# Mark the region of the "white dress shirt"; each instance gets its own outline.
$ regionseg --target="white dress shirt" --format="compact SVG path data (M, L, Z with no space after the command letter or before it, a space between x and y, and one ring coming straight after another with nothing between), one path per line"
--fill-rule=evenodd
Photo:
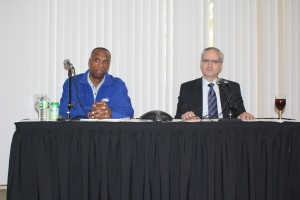
M104 77L100 83L96 86L94 85L89 77L89 73L88 72L87 78L88 82L92 89L94 97L94 102L96 101L96 97L98 92L100 88L103 84L105 80L105 75Z

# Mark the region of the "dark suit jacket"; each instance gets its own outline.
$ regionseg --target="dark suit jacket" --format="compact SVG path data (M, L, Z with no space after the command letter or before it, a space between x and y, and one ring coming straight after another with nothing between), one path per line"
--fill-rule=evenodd
M202 117L203 102L202 81L202 77L182 84L180 88L180 93L178 99L177 110L175 118L181 118L181 115L188 111L192 111L198 116ZM236 110L233 114L233 117L237 117L243 112L245 112L245 110L239 84L235 82L229 81L230 87L229 85L223 86L219 86L220 90L220 94L221 104L223 111L223 118L228 118L229 110L229 103L226 97L225 90L227 90L229 95L230 95L232 91L232 98L231 96L232 101L235 106Z

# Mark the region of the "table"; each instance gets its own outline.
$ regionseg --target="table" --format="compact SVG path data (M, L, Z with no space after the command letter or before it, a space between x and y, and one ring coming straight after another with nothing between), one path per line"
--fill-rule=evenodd
M197 123L179 122L164 123L152 122L17 122L12 142L9 165L8 182L8 200L68 200L94 200L98 199L123 200L192 200L197 199L216 200L300 200L300 123L296 122L277 123L273 122L201 122Z

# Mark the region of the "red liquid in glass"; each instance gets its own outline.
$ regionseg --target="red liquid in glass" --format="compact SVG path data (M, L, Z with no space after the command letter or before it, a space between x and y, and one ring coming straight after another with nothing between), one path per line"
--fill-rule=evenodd
M286 103L286 99L275 99L275 105L277 109L281 111L282 110L285 108Z

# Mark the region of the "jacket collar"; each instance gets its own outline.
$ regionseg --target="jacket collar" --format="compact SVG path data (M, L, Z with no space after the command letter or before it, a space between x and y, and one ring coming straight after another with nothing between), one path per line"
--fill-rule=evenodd
M90 71L89 68L83 75L79 81L80 83L85 84L89 84L88 81L88 75ZM112 84L112 80L113 80L111 75L107 73L105 75L105 80L103 84L104 85L108 85Z
M202 77L197 79L195 81L195 86L202 86Z
M197 113L194 113L199 116L202 116L202 108L203 102L202 95L203 97L202 90L202 77L197 79L194 82L194 97L196 100L195 104L196 108L196 110Z

